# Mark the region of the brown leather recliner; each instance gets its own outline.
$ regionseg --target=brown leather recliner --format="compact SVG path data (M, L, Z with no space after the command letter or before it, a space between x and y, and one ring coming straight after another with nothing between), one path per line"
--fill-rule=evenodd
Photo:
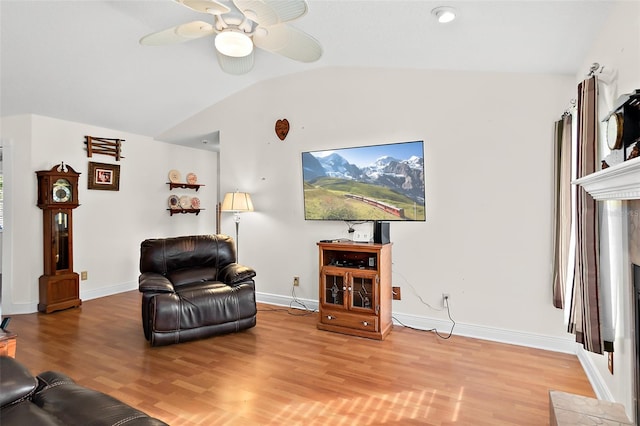
M54 371L44 371L34 378L28 368L13 358L0 355L0 424L4 426L72 426L76 425L85 426L89 425L96 426L169 426L159 419L154 418L111 396L75 383L73 379L63 373Z
M255 271L251 268L236 263L235 245L231 237L224 235L197 235L157 239L147 239L141 243L139 290L142 294L142 319L145 338L154 346L167 345L247 329L256 326Z

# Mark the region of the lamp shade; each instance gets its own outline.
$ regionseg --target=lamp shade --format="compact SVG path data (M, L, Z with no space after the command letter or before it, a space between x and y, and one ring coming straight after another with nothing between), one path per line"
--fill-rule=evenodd
M229 192L231 193L226 193L220 208L221 211L232 212L241 212L254 211L253 204L251 200L250 194L242 192Z

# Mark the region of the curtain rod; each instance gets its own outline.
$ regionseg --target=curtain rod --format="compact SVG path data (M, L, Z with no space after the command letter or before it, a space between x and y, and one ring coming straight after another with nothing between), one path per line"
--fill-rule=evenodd
M564 117L570 115L572 110L576 108L576 99L574 98L569 101L569 105L564 111L562 115L562 117Z
M596 72L602 73L605 67L604 66L600 66L600 64L596 62L594 62L591 66L588 74L586 75L589 77L594 76Z
M593 77L596 73L601 74L603 73L605 67L594 61L590 67L587 77ZM565 117L571 114L571 111L576 108L576 101L575 97L569 101L569 106L563 111L562 117Z

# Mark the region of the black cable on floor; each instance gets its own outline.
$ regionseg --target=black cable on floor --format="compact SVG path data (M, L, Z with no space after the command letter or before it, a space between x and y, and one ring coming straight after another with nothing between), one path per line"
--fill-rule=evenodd
M451 316L449 304L448 299L444 299L445 305L446 311L447 309L447 314L449 319L452 323L451 329L447 335L441 335L435 328L429 329L420 329L415 327L409 326L403 323L399 320L396 317L392 316L393 320L394 320L404 327L414 330L419 331L428 332L432 332L442 339L447 339L451 338L454 328L456 324L454 320L453 320Z

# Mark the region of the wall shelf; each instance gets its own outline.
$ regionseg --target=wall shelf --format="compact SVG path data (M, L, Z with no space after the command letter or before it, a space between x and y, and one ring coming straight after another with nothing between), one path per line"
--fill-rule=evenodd
M170 216L172 216L175 214L187 214L189 213L197 215L202 211L206 209L184 209L180 208L182 209L166 209L170 212Z
M168 186L169 185L171 190L175 188L192 189L193 189L197 192L201 186L206 186L203 184L191 184L185 183L167 182Z

